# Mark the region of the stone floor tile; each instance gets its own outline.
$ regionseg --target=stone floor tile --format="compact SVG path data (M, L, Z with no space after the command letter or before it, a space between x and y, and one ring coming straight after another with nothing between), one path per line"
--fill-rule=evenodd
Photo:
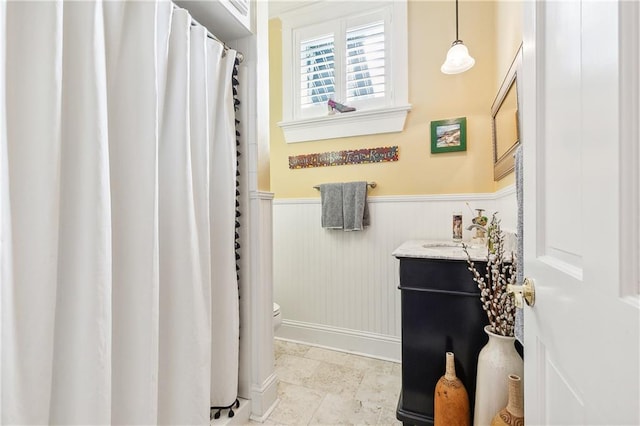
M344 398L354 398L361 382L364 376L364 371L326 362L320 362L320 364L309 378L304 381L304 386L342 396Z
M315 413L309 424L314 425L328 425L347 424L370 425L375 425L379 419L381 407L374 404L368 404L358 400L352 399L346 399L339 395L331 394L327 394L318 408Z
M366 402L377 404L390 409L395 409L397 405L398 399L401 389L401 378L390 374L382 374L372 371L367 371L356 393L356 399Z
M394 363L394 365L392 369L391 374L395 376L401 377L402 373L402 367L401 363Z
M338 365L344 365L349 355L345 353L317 347L311 347L304 356L307 358L330 363Z
M305 355L306 358L314 359L339 365L343 365L352 368L369 371L370 370L385 374L390 374L393 368L396 363L363 356L336 351L315 347L311 347Z
M347 356L344 365L349 367L367 371L374 371L378 373L385 374L391 374L393 367L397 364L392 362L357 355L347 354Z
M302 357L305 355L310 348L309 346L293 342L278 339L274 339L274 349L275 359L279 358L282 354L292 355Z
M286 425L306 425L310 421L326 394L320 391L289 383L280 382L278 386L278 394L280 400L274 410L266 421L272 423Z
M380 416L377 423L378 425L391 426L398 426L403 425L401 421L397 420L396 415L396 409L391 410L385 407L383 407L380 412Z
M320 364L320 361L289 355L283 354L276 360L275 367L275 371L278 378L281 382L285 382L291 384L303 385L308 378L311 377Z

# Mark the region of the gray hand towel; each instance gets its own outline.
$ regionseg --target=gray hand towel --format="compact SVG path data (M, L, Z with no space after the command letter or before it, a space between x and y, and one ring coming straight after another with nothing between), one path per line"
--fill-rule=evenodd
M516 149L515 156L515 178L517 205L517 258L516 262L517 270L517 284L522 285L524 277L523 264L523 254L524 250L523 241L523 161L522 144ZM516 311L514 331L515 337L524 345L523 324L523 312L521 308L517 308Z
M332 183L328 184L320 184L321 204L322 208L321 219L322 227L332 229L342 229L344 224L343 217L343 194L342 183Z
M367 181L354 182L344 183L342 188L343 196L343 207L344 231L354 231L363 230L365 226L369 226L369 215L367 201Z

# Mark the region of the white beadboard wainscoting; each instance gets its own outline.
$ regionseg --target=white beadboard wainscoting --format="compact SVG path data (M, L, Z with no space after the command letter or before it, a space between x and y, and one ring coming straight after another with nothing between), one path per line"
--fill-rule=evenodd
M501 220L501 226L504 231L516 233L517 227L517 203L515 186L511 185L499 191L494 194L495 200L494 209L484 213L491 219L490 214L486 214L495 211L499 213L498 215Z
M322 229L320 223L321 204L319 198L309 199L275 199L273 207L273 223L274 299L281 307L283 323L276 335L281 338L396 361L401 359L400 338L401 334L398 260L391 255L392 251L405 241L412 239L450 239L452 231L452 212L462 212L465 229L471 222L472 214L465 203L468 202L472 209L483 208L488 216L494 211L499 211L505 228L516 228L516 200L514 187L509 187L496 193L413 196L372 196L368 198L372 225L363 231L348 232ZM464 239L470 239L472 232L464 229Z

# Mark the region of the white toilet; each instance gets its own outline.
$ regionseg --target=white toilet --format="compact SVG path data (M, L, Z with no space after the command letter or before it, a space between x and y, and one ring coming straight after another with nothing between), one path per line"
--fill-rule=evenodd
M282 323L282 318L280 310L280 306L276 303L273 303L273 325L274 333L275 333Z

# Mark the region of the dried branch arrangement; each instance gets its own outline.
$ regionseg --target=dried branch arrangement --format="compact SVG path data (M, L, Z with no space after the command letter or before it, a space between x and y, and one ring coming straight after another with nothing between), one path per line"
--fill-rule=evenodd
M467 256L468 269L473 273L473 279L477 284L481 292L480 297L482 306L488 317L491 331L499 335L514 336L515 311L516 307L513 297L507 293L507 284L515 284L516 278L516 263L515 254L511 252L511 258L506 262L504 245L504 235L500 226L500 221L497 217L497 213L493 213L488 229L488 246L486 271L484 277L479 273L468 251L467 246L463 243L463 248Z

